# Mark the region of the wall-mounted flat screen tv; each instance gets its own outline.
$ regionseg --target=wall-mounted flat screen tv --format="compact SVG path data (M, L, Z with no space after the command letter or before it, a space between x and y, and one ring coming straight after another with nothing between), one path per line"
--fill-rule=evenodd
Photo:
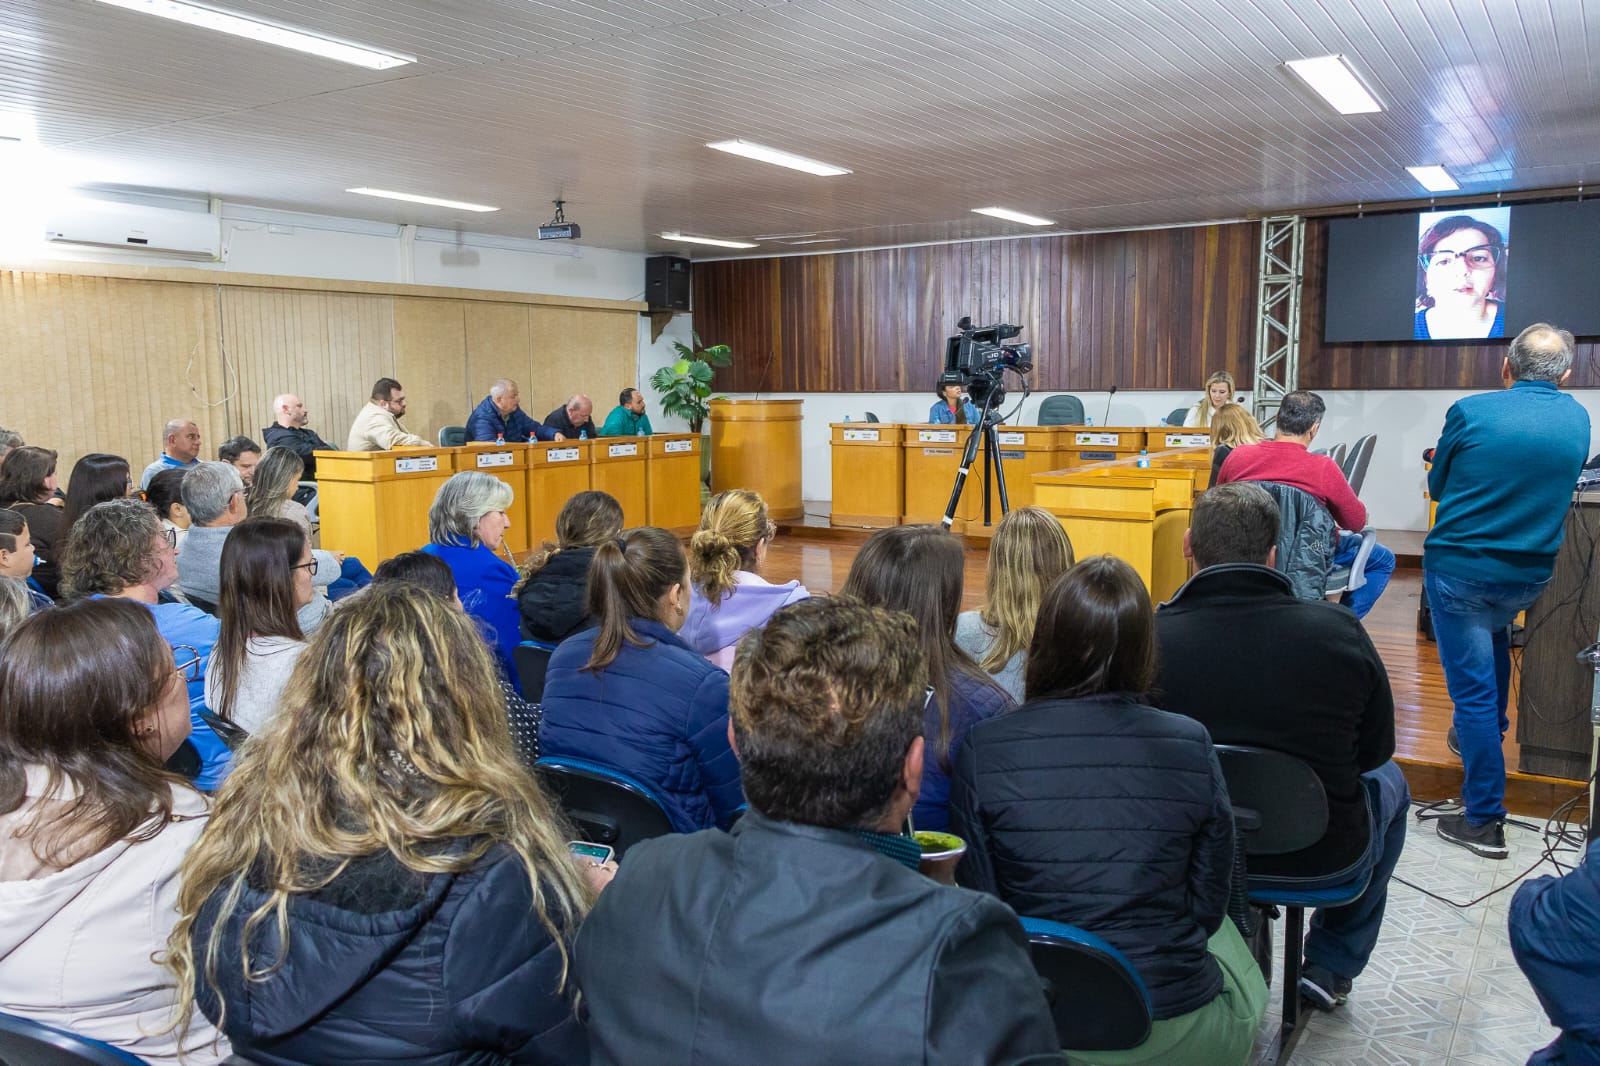
M1600 335L1600 201L1570 202L1509 206L1463 207L1330 220L1328 228L1324 340L1331 343L1363 341L1470 341L1513 337L1530 323L1547 322L1582 336Z

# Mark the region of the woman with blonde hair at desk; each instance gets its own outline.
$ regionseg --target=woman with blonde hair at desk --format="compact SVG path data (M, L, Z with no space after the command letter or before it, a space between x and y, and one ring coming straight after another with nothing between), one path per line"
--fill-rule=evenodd
M1012 511L997 525L987 561L985 602L979 610L962 612L956 619L955 644L978 661L980 666L1019 703L1023 700L1023 673L1027 650L1033 635L1042 593L1075 562L1072 544L1058 518L1041 508L1029 507Z
M1223 370L1214 371L1205 381L1206 394L1192 406L1186 415L1183 423L1184 427L1209 428L1217 412L1230 401L1236 386L1231 374Z
M1211 436L1213 455L1210 478L1210 484L1214 485L1224 461L1235 447L1261 443L1265 438L1257 420L1240 404L1228 403L1218 410L1211 423Z

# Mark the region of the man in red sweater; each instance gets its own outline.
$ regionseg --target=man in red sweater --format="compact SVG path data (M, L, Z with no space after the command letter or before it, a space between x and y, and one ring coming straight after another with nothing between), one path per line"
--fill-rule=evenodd
M1226 458L1216 480L1218 484L1239 481L1269 481L1294 487L1311 494L1327 507L1342 530L1360 531L1367 524L1367 511L1336 463L1325 455L1312 455L1307 448L1318 433L1326 406L1320 395L1306 391L1295 391L1284 396L1277 415L1274 439L1259 444L1236 447ZM1365 567L1366 585L1342 596L1341 602L1353 609L1359 619L1365 617L1388 584L1395 565L1393 552L1381 544L1375 544ZM1360 537L1340 534L1333 565L1346 567L1353 561L1360 545Z

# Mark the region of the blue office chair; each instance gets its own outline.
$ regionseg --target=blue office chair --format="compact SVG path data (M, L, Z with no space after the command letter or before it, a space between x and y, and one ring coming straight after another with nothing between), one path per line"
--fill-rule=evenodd
M1236 825L1245 844L1247 870L1250 856L1291 854L1321 841L1328 825L1328 808L1324 787L1313 769L1299 758L1265 748L1218 744L1216 750L1232 804ZM1291 878L1247 877L1250 903L1258 907L1283 909L1285 917L1282 987L1282 1019L1275 1047L1260 1060L1261 1066L1287 1062L1310 1016L1302 1010L1299 988L1304 936L1304 909L1341 906L1355 902L1365 891L1371 876L1369 871L1329 887L1297 888ZM1303 879L1306 884L1321 886L1328 878Z
M627 848L643 840L692 829L675 825L665 803L655 789L616 769L584 759L560 756L545 756L536 761L535 771L557 799L566 816L576 825L584 840L611 846L620 860Z
M441 447L459 447L466 445L466 426L445 426L440 429L439 442Z
M531 641L523 641L513 649L513 661L518 677L518 686L523 698L533 703L541 703L548 666L554 645Z
M1024 917L1019 920L1028 936L1032 960L1044 987L1062 1047L1075 1051L1107 1051L1134 1048L1148 1039L1153 1026L1151 1002L1145 984L1124 955L1106 941L1078 927L1039 918Z
M1057 395L1045 398L1042 402L1039 411L1038 424L1042 426L1055 425L1083 425L1085 417L1084 407L1081 399L1072 395Z
M111 1045L15 1015L0 1014L0 1066L146 1066L144 1060Z

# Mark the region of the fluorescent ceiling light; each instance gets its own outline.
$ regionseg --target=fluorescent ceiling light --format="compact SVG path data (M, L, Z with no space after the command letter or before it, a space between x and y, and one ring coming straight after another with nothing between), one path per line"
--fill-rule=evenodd
M1436 165L1406 167L1407 171L1426 189L1431 192L1446 192L1458 190L1460 186L1442 166Z
M177 0L99 0L107 4L176 21L194 26L377 70L381 70L416 62L415 57L383 52Z
M1360 114L1382 112L1383 107L1359 79L1347 58L1340 54L1321 57L1286 61L1285 65L1340 114Z
M1054 225L1055 221L1001 207L972 208L973 212L1009 221L1036 226L1045 226Z
M475 212L490 212L499 211L498 207L387 190L365 187L358 187L345 190L350 193Z
M791 240L783 243L791 245L808 245L826 243L840 242L844 238L813 238L807 239Z
M709 142L706 146L713 149L780 166L820 176L836 176L850 174L851 170L784 151L739 139Z
M757 243L735 241L720 239L685 235L677 232L663 232L658 235L666 240L734 249L745 249L758 247Z

